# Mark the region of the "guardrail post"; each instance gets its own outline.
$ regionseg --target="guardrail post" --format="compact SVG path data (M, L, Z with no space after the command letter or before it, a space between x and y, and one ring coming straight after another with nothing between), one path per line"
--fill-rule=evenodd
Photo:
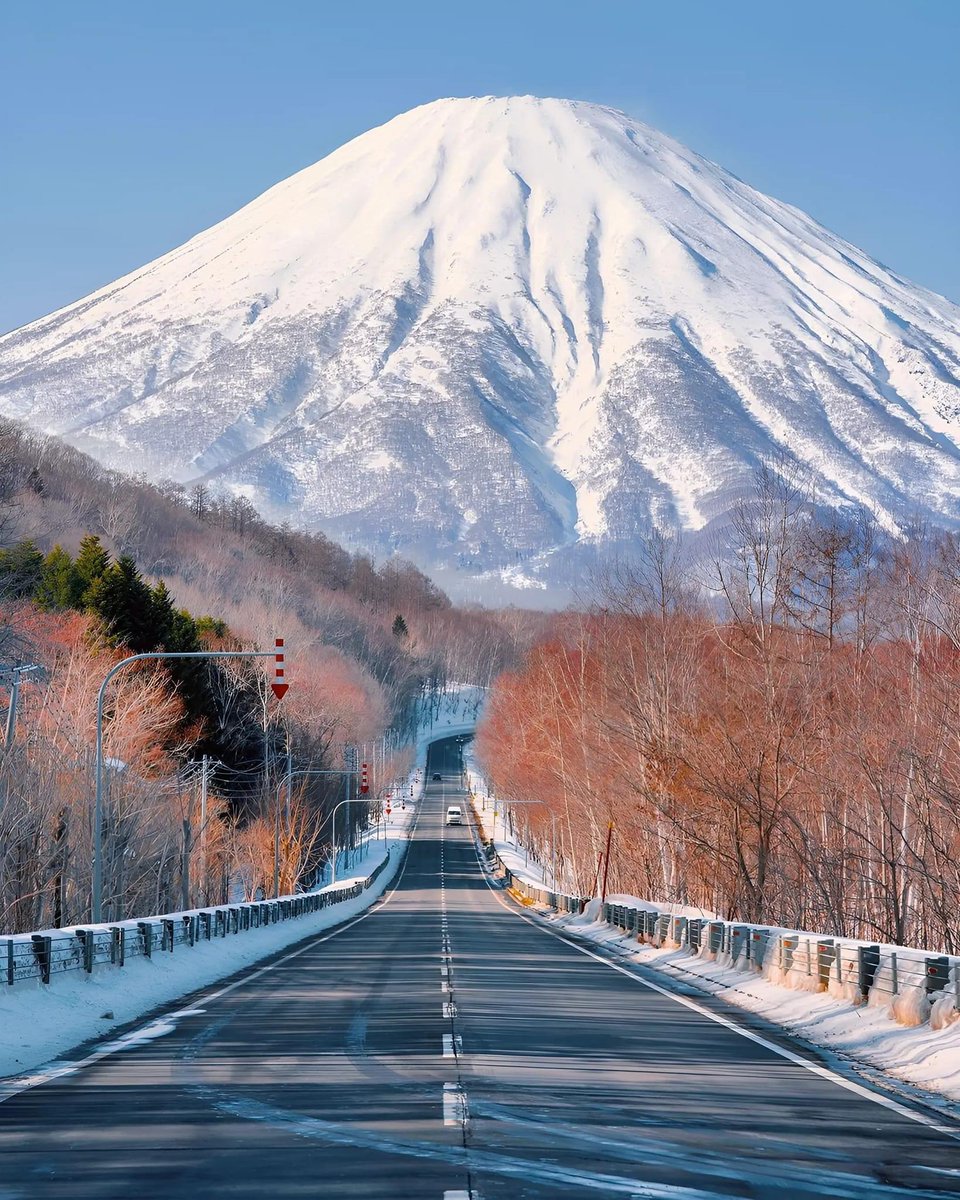
M111 963L123 968L125 961L125 928L120 926L113 926L110 931L111 935Z
M857 947L858 965L858 989L862 998L866 999L873 984L878 969L880 965L880 949L878 945L870 945Z
M76 929L76 936L81 946L83 970L89 974L93 972L93 953L94 949L93 936L93 931L82 929Z
M153 930L152 925L148 922L141 921L137 923L139 932L142 939L144 956L148 958L152 958L153 940Z
M799 937L787 935L782 935L780 940L781 948L781 969L786 972L792 971L793 965L794 953L799 944Z
M761 930L753 929L750 934L750 942L749 957L758 969L762 968L765 956L767 941L767 934Z
M925 958L926 972L926 989L928 993L944 990L949 982L949 959L945 956L930 956Z
M15 983L15 966L14 941L12 937L7 939L6 970L7 984L11 986Z
M689 949L695 952L699 951L701 944L701 939L702 929L704 922L703 918L691 918L688 922L687 930L688 938L688 945Z
M48 935L31 934L31 941L38 966L42 983L49 984L51 979L52 961L52 938Z
M175 938L175 923L173 919L163 918L161 922L163 932L162 941L162 946L166 943L165 947L171 954L174 950Z
M749 959L749 940L747 927L739 925L729 927L729 946L732 962L736 964L742 952Z
M818 939L816 948L817 956L817 968L819 983L819 991L824 992L828 990L831 974L831 969L837 953L836 945L834 939Z
M722 922L716 921L710 921L707 926L708 940L708 949L713 953L718 953L722 951L724 935L724 926Z

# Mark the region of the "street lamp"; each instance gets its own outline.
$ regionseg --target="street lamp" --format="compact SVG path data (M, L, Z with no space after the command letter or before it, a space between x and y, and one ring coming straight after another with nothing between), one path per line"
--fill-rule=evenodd
M94 807L91 906L91 921L97 923L101 922L103 881L102 842L103 774L103 708L107 685L116 673L131 663L147 660L245 658L274 658L277 651L201 651L197 652L145 652L129 656L114 665L103 678L98 692L96 718L95 802Z
M337 811L342 807L351 803L349 797L337 803L331 813L332 852L331 863L331 885L336 883L337 846L336 845L336 826L335 819Z
M287 809L288 817L291 802L290 783L293 778L304 776L344 776L347 794L345 800L338 803L333 810L334 815L341 805L350 802L349 787L349 778L357 773L355 771L345 770L298 769L294 771L288 771L278 785L276 796L275 813L274 868L274 898L279 897L279 851L280 829L280 790L286 786L287 792Z

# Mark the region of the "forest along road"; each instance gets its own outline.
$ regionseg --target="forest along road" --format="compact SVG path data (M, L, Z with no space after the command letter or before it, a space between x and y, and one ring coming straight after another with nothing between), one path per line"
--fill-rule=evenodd
M444 781L429 784L402 877L368 915L275 958L267 971L249 972L233 987L197 996L191 1011L153 1029L161 1035L12 1096L0 1106L0 1200L58 1198L374 1198L411 1197L448 1200L624 1196L700 1200L722 1197L960 1197L960 1143L936 1122L792 1061L682 1000L649 988L640 977L546 930L486 880L469 827L444 826L446 805L462 802L458 743L452 738L431 747L427 779L439 771Z

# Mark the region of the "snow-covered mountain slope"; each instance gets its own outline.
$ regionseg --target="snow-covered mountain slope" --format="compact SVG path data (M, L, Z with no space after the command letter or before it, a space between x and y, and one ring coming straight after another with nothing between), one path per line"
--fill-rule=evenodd
M250 497L264 511L374 549L396 548L435 565L513 569L575 543L623 544L651 524L697 529L724 515L762 461L796 461L809 467L824 502L867 504L888 526L921 513L953 526L960 520L960 308L900 278L798 211L757 192L717 166L622 113L584 103L522 97L442 100L405 113L282 183L185 245L84 300L0 339L0 411L62 435L110 465L188 480L204 477Z

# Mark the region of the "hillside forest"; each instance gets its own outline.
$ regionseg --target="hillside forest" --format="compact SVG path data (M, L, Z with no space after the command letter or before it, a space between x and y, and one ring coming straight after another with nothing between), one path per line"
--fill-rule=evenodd
M285 638L289 692L279 704L269 689L271 676L259 660L152 660L122 669L110 686L105 719L106 802L104 827L105 915L108 920L273 893L275 820L281 814L280 893L313 882L332 838L327 816L344 789L341 777L295 775L287 803L285 771L340 770L358 754L370 762L372 803L410 766L409 742L417 707L432 703L452 681L486 685L509 662L526 634L523 618L455 607L414 565L395 558L378 564L323 537L269 524L243 497L217 495L206 485L155 484L109 472L62 443L5 421L0 427L0 678L9 699L18 666L36 668L21 673L16 716L0 766L0 927L11 932L74 924L89 917L96 697L105 672L130 653L271 648L276 635ZM349 829L338 822L340 844L355 838L368 813L351 804Z
M957 952L956 897L960 889L960 538L918 527L905 537L887 536L862 512L823 514L798 487L763 473L709 560L692 563L676 540L648 538L638 563L610 569L597 583L589 612L560 614L517 667L497 680L478 734L477 754L495 794L504 801L534 801L514 808L511 818L545 864L557 853L561 886L591 896L608 866L608 890L663 902L681 902L724 917ZM609 863L602 860L612 825Z

